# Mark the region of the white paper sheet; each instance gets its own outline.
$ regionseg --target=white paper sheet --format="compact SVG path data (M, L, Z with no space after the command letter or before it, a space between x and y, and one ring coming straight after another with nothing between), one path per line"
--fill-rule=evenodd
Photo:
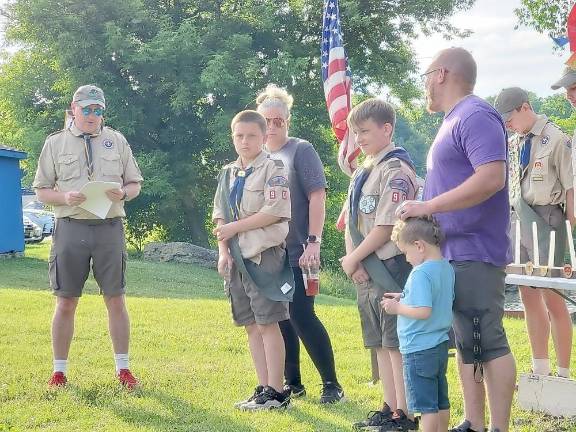
M86 200L78 206L84 209L95 215L101 219L105 219L112 205L112 201L107 196L105 192L112 189L119 189L121 185L116 182L112 182L92 181L94 182L89 182L84 185L79 192L86 196Z

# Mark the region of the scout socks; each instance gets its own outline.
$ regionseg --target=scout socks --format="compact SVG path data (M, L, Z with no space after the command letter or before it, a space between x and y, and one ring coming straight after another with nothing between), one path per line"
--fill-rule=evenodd
M557 369L557 373L559 377L566 378L570 378L570 372L569 368L565 368L559 367Z
M126 352L126 354L115 354L114 356L116 368L116 373L118 374L121 369L129 369L129 356Z
M550 360L548 359L537 359L533 358L532 361L532 371L534 374L541 375L549 375L551 371L550 366Z
M60 372L64 374L66 374L67 370L68 361L67 359L63 360L58 360L54 359L53 362L53 372Z

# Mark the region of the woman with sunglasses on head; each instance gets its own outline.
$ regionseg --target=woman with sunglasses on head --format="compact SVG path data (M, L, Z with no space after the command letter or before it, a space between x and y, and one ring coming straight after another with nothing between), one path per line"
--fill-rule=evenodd
M287 247L296 285L293 300L290 304L290 320L279 323L285 341L286 351L285 377L286 381L285 390L296 397L305 395L305 388L301 381L299 353L299 339L301 339L323 381L320 403L333 403L344 399L344 393L336 377L334 357L330 338L324 326L317 316L314 309L314 296L306 295L302 269L320 264L320 246L325 216L326 189L327 185L322 163L314 147L307 141L289 136L290 115L293 99L284 89L270 83L257 97L258 110L266 119L268 124L266 147L272 158L282 160L289 173L289 181L292 212L287 240Z

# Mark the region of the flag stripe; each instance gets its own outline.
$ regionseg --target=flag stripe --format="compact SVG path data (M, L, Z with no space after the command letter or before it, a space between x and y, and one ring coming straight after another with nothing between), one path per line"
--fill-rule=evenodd
M345 50L343 44L340 21L338 0L326 0L324 7L321 52L322 75L325 97L329 116L333 130L339 142L338 159L339 165L344 172L351 176L356 166L356 158L360 150L355 142L353 134L350 134L346 120L351 108L351 75Z

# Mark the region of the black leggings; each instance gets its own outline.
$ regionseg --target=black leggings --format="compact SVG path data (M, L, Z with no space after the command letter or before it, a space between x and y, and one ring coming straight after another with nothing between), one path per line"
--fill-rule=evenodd
M314 296L306 296L301 268L297 267L292 267L295 283L295 290L293 300L290 304L290 320L278 322L284 339L286 349L285 370L286 384L301 385L300 360L300 351L299 338L300 338L320 375L323 382L337 382L333 351L329 336L324 326L317 316L314 309Z

